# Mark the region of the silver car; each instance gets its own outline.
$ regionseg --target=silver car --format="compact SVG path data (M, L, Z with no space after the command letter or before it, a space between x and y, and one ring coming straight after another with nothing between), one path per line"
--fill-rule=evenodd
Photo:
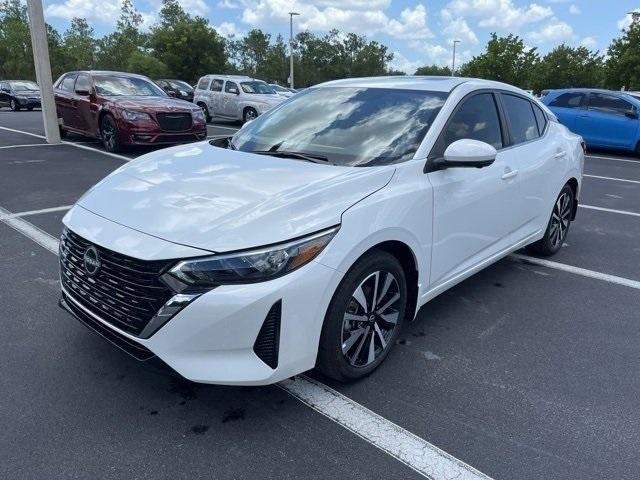
M229 75L207 75L200 78L194 92L194 102L202 108L209 121L213 116L231 120L240 120L245 122L255 119L259 115L286 100L283 96L277 94L273 88L265 82L247 76Z

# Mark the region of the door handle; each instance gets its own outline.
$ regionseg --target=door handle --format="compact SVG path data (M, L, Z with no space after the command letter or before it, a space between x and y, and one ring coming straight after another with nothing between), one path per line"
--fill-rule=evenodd
M566 152L564 151L560 151L554 155L554 158L557 159L564 158L566 156Z
M503 174L501 178L504 180L507 180L516 177L518 173L518 170L512 170L507 167L507 169L505 169L505 173Z

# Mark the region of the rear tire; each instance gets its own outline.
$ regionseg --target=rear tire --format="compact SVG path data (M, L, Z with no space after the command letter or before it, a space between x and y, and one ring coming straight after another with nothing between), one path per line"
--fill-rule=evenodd
M354 380L367 376L382 363L395 343L401 329L407 303L407 286L403 268L399 261L392 254L379 250L374 250L357 261L347 273L335 291L326 314L322 330L316 367L320 372L329 377L342 382Z
M543 256L551 256L558 252L561 248L567 236L571 222L574 205L574 192L570 185L566 184L561 191L556 200L544 237L540 240L528 246L526 249L535 254Z
M66 137L68 132L60 126L59 125L59 130L60 138L63 139Z
M636 147L636 148L635 152L637 157L640 157L640 141L639 141Z
M28 112L29 111L33 111L34 107L27 107Z
M103 144L104 147L108 152L117 153L122 151L123 147L118 137L118 131L116 122L113 116L109 114L105 114L101 120L100 125L100 131Z
M11 99L10 102L10 106L11 110L17 112L18 110L19 112L21 108L18 104L14 99Z

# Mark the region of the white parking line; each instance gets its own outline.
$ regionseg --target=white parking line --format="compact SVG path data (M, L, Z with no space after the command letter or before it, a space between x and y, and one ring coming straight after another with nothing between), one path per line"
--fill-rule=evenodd
M640 184L640 181L636 180L625 179L619 178L602 176L587 174L583 174L584 177L593 178L598 179L615 181L632 183L636 184Z
M608 208L594 206L588 205L579 204L579 208L583 208L586 209L606 212L626 215L640 217L640 213L633 212L629 211L612 209Z
M35 215L39 214L50 213L68 210L73 206L71 205L67 205L65 206L55 207L36 210L27 211L15 213L11 213L5 214L0 211L0 222L7 219Z
M599 159L615 161L621 162L632 163L639 165L640 165L640 161L636 160L625 159L612 157L603 156L591 155L586 155L585 158L595 159Z
M432 480L446 480L454 478L461 480L491 480L489 477L394 423L380 416L363 406L325 385L317 381L302 375L281 382L277 385L298 400L330 419L419 473ZM56 255L58 254L58 239L43 231L29 222L0 207L0 215L5 218L0 220Z
M511 254L510 257L517 260L566 272L574 274L624 286L640 290L640 281L633 280L617 276L590 270L561 263L521 254Z
M92 151L128 162L132 160L131 158L102 150L73 142L66 141L62 141L61 144L74 146L74 147L90 151ZM27 135L46 140L45 136L36 134L29 132L14 129L0 126L0 129L17 133L21 133Z
M491 480L488 476L410 432L361 405L331 388L303 374L276 384L281 388L310 407L393 457L429 479Z
M14 148L31 147L39 147L50 146L63 145L61 144L55 144L41 143L39 144L28 144L18 145L0 146L0 149L10 149Z

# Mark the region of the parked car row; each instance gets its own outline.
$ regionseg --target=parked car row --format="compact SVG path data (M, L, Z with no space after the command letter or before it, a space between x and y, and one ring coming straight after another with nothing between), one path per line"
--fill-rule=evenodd
M41 96L39 87L35 82L22 80L6 80L0 82L0 106L8 106L14 111L18 111L24 108L30 111L41 106Z

